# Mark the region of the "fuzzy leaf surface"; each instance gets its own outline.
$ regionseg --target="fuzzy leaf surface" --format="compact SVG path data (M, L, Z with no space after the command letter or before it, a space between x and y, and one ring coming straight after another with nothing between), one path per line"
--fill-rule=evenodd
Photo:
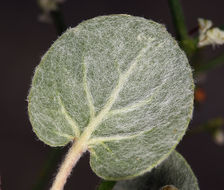
M145 175L138 177L132 180L121 181L117 182L113 189L114 190L152 190L171 189L176 190L174 189L183 190L199 190L199 188L197 180L193 172L190 167L186 161L178 152L174 151L173 152L164 162L162 162L157 168L153 169L150 173L146 173Z
M164 26L155 22L143 18L126 15L111 15L97 17L86 21L66 31L52 46L43 57L35 72L29 96L29 116L34 130L38 137L45 143L52 146L64 146L73 140L77 140L85 136L88 149L91 153L90 164L95 173L105 179L117 180L130 178L145 173L164 160L176 146L184 134L192 116L193 102L193 82L191 69L184 53L179 47L177 43L166 30Z

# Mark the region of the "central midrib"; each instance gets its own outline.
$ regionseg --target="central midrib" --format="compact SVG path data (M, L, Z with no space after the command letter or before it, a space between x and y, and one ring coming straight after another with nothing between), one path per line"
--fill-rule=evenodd
M103 108L98 115L91 120L82 134L79 140L83 139L81 140L87 142L88 142L91 136L91 135L95 130L97 126L101 123L108 113L119 95L119 93L123 88L124 84L128 81L127 80L132 73L136 66L140 57L149 49L150 45L148 44L142 48L136 58L132 61L134 63L131 63L129 68L125 73L121 74L117 85L113 90L109 99Z

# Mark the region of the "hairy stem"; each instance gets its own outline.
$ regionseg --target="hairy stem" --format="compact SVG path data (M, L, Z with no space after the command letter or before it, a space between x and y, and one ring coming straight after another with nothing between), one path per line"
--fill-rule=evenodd
M52 149L47 158L47 159L44 164L43 168L41 168L41 171L39 177L34 185L32 189L35 190L41 190L45 188L43 187L46 187L52 174L54 169L57 165L59 161L62 156L63 151L60 149L54 149L53 151ZM51 17L55 26L56 30L58 35L60 35L65 31L67 27L65 23L63 15L61 10L61 6L59 6L57 10L51 12Z
M87 148L87 147L85 139L81 138L75 142L69 150L66 156L64 161L61 166L53 184L50 190L62 190L67 180L67 179L71 173L72 169L76 164L84 152L86 152Z

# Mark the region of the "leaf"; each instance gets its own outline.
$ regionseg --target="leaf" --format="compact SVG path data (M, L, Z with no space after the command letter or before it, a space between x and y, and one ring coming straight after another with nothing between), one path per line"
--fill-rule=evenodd
M112 190L113 188L116 183L116 181L105 181L103 179L99 185L96 190Z
M167 185L163 187L159 190L178 190L175 186L171 185Z
M30 120L37 136L45 143L52 146L64 146L74 140L85 143L91 154L90 163L92 168L97 175L105 179L115 180L131 178L147 172L167 158L182 138L192 116L193 102L193 82L191 69L184 53L179 47L176 41L172 38L163 25L143 18L126 15L111 15L97 17L84 22L75 27L68 30L56 41L43 57L40 64L35 71L29 95L29 103L28 108Z
M174 151L173 152L169 157L169 158L156 168L151 171L153 172L147 173L143 176L136 178L132 180L121 181L117 182L113 189L114 190L178 190L199 190L199 188L197 180L189 165L188 165L186 161L178 152Z

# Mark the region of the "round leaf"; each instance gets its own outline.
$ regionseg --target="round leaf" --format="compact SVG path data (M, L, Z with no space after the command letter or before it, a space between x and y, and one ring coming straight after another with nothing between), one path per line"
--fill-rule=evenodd
M199 190L199 188L197 180L189 165L188 165L186 161L180 154L175 151L169 156L169 158L156 168L154 169L149 173L147 173L143 176L136 178L132 180L129 180L117 182L113 189L114 190Z
M29 96L29 115L34 131L41 140L50 146L63 146L74 140L78 140L84 137L91 155L90 164L95 173L103 178L116 180L130 178L145 173L164 160L176 146L184 134L192 116L193 102L193 82L191 69L184 53L179 47L176 41L172 38L163 25L143 18L126 15L112 15L97 17L86 21L73 28L67 30L52 46L43 57L35 72Z

